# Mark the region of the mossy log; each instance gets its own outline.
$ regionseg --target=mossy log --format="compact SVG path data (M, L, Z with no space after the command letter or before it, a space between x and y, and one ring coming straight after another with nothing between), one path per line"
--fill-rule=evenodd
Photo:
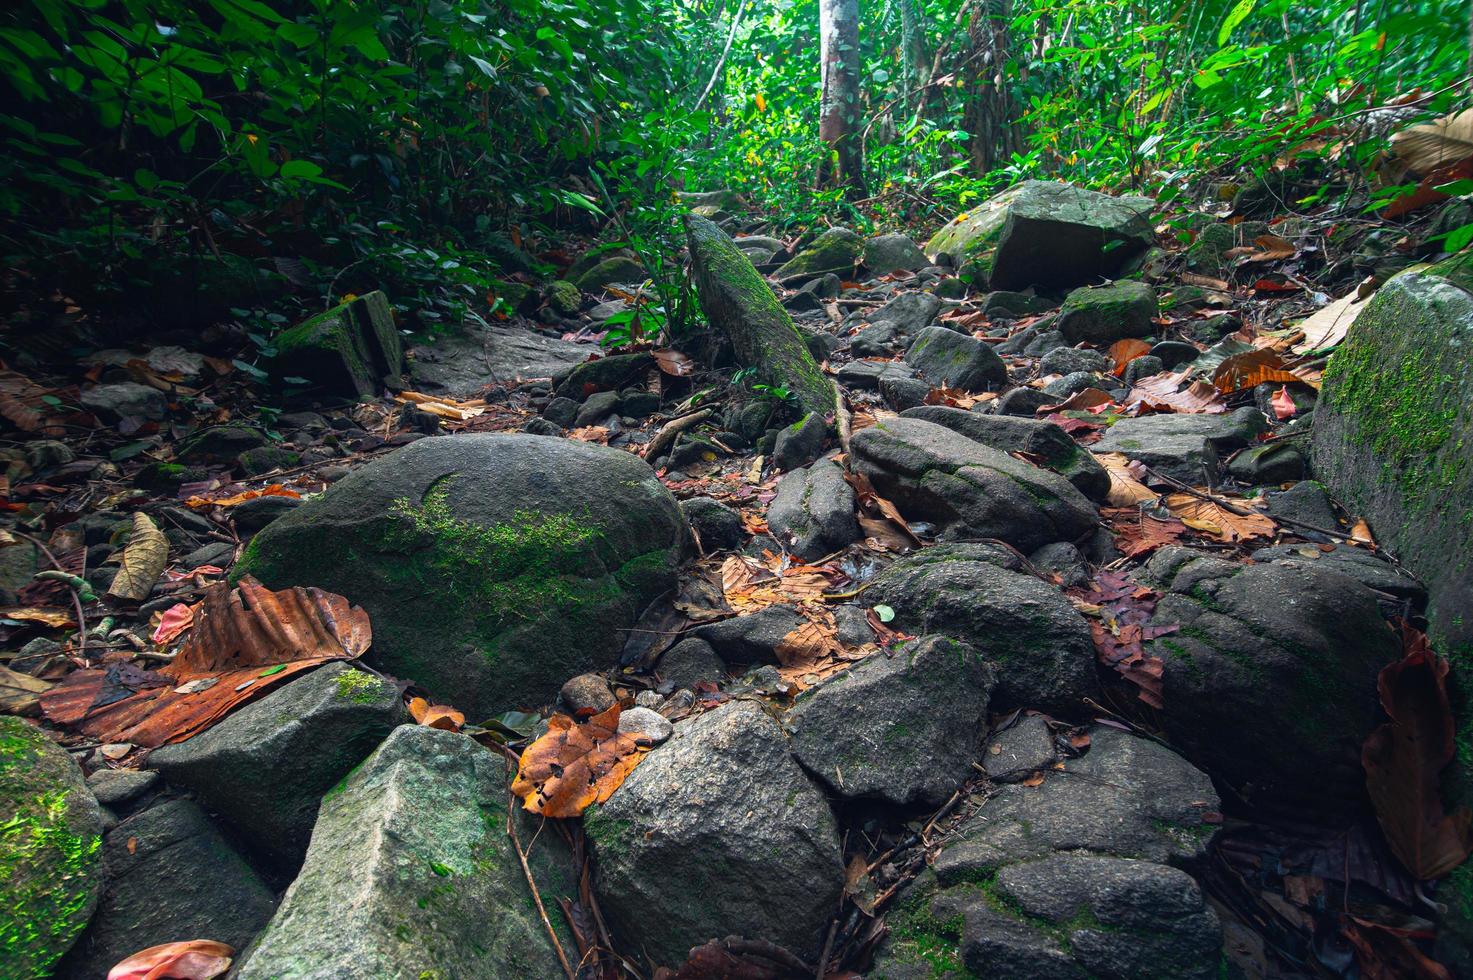
M807 349L792 320L748 258L717 224L693 214L685 216L687 239L691 253L699 301L711 324L731 338L737 359L744 365L755 368L764 383L785 386L793 392L802 410L828 416L835 411L834 388Z

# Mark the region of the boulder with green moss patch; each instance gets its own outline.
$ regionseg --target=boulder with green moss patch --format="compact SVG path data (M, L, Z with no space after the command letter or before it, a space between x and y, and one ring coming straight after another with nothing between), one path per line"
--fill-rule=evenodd
M251 844L283 865L294 869L306 851L321 798L407 717L398 689L391 683L342 663L331 663L293 681L273 693L234 712L223 721L189 740L158 748L148 760L173 785L189 789L201 802L227 819Z
M949 255L974 288L1018 290L1033 285L1051 288L1069 288L1119 274L1129 262L1142 254L1155 241L1150 216L1155 203L1142 197L1115 197L1061 183L1028 180L1008 189L954 219L935 234L923 248L931 256Z
M553 977L562 975L551 940L534 905L507 827L506 764L500 756L461 735L420 726L401 726L357 769L324 797L304 866L239 971L240 980L304 980L308 978ZM517 809L514 816L533 877L565 951L576 960L576 945L558 909L559 899L577 899L577 886L571 856L559 835Z
M781 281L822 276L828 274L837 274L843 277L850 277L865 253L865 242L863 238L848 228L836 227L826 230L774 273L774 277Z
M0 881L0 976L20 978L44 977L76 941L95 910L103 883L99 871L102 823L100 809L75 762L42 732L16 717L0 716Z
M761 381L791 389L802 411L826 415L834 411L834 387L812 357L791 318L749 260L717 225L695 215L686 215L685 224L700 304L712 325L731 339L739 363L756 368Z
M1078 289L1069 293L1062 305L1056 327L1069 345L1084 341L1106 347L1119 339L1150 336L1156 328L1153 321L1158 312L1156 294L1147 284L1135 281L1122 281L1105 286Z
M519 434L479 434L418 441L369 464L268 526L251 542L237 568L273 588L314 585L346 596L370 613L375 637L368 661L398 678L412 679L477 720L504 710L548 703L568 677L612 664L636 615L672 586L686 531L676 502L646 463L631 454L585 443Z
M326 390L363 397L376 397L383 389L401 387L404 362L401 342L387 298L383 292L375 291L358 297L310 318L278 335L275 342L283 374L305 378Z

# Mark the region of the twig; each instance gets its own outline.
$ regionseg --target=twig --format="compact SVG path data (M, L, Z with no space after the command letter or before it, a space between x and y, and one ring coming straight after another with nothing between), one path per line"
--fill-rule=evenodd
M746 8L747 0L742 0L735 15L724 47L706 87L697 101L692 111L698 111L713 88L720 74L730 50L736 33Z
M77 618L77 628L78 656L85 660L87 647L87 627L80 595L75 586L67 582ZM20 531L12 531L16 536L28 541L41 551L57 572L63 575L69 575L48 547L37 538Z
M645 449L644 458L652 463L669 448L680 434L706 421L714 416L714 409L704 409L670 421L650 440Z
M818 963L815 975L817 980L824 980L837 932L839 921L837 917L831 921Z
M843 389L838 385L837 381L831 380L835 396L835 418L840 444L846 456L846 469L848 462L847 458L850 453L850 442L852 435L852 414L848 407Z
M537 885L528 863L526 852L522 849L515 826L517 805L516 797L508 790L508 807L507 830L518 856L520 864L529 887L541 920L552 942L559 961L568 980L576 980L576 975L569 962L554 928L547 914Z

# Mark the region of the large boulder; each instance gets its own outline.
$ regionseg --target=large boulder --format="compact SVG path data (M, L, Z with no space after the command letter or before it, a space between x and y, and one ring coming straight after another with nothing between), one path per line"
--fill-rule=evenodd
M260 532L245 551L235 573L253 575L270 587L315 586L350 597L371 615L375 635L370 660L392 675L415 680L441 699L481 718L514 706L547 703L567 678L613 662L625 639L621 630L655 597L669 590L687 533L676 502L645 463L628 453L589 444L524 435L479 434L420 440L368 464Z
M902 411L902 418L917 418L944 426L992 448L1008 453L1019 452L1038 458L1042 465L1064 477L1090 500L1103 501L1109 492L1110 480L1107 472L1088 451L1084 450L1058 425L1048 421L1000 415L986 415L946 406L924 405Z
M366 397L377 397L384 389L401 387L404 362L401 342L387 298L383 292L375 291L358 297L310 318L278 335L274 342L278 354L277 363L287 366L285 373L306 378L326 390Z
M536 910L508 830L506 763L502 757L461 735L420 726L401 726L357 769L325 796L305 864L237 975L240 980L302 980L306 978L453 977L555 977L562 972L551 941ZM513 818L544 904L554 911L560 898L573 898L578 891L570 854L557 833L543 830L517 806ZM549 912L564 950L577 950L561 914Z
M1007 368L1000 356L985 343L969 335L934 325L922 328L906 353L905 360L925 379L935 385L967 392L981 392L1004 386L1007 381Z
M1468 355L1473 345L1473 253L1464 253L1425 270L1397 275L1382 287L1356 319L1343 343L1330 359L1314 418L1313 471L1352 512L1368 518L1379 542L1428 584L1430 633L1443 652L1455 655L1455 672L1473 671L1473 615L1473 535L1468 532L1473 516L1473 372Z
M669 741L653 750L606 802L585 814L585 827L596 866L595 885L603 911L617 935L661 964L679 965L691 947L732 934L774 942L804 957L816 958L825 926L836 911L845 879L837 825L823 796L792 759L782 730L757 704L738 700L680 724Z
M793 737L793 756L834 794L847 799L877 799L896 804L924 804L935 807L943 803L970 775L979 754L995 673L975 648L947 637L934 635L915 640L895 650L877 653L803 694L783 721Z
M1010 552L990 544L941 545L901 559L874 579L864 595L865 602L888 605L895 611L894 627L912 634L937 633L968 643L997 668L997 682L992 694L992 710L1033 707L1068 713L1079 711L1083 697L1098 697L1099 690L1095 670L1096 653L1087 622L1057 589L1017 570L1017 560Z
M534 332L522 326L468 322L454 333L428 339L412 351L413 357L408 366L409 381L415 390L459 398L472 398L490 382L549 377L565 372L586 360L593 347Z
M1358 793L1364 781L1360 747L1378 718L1377 674L1400 653L1399 639L1382 616L1375 593L1324 563L1274 562L1246 566L1175 546L1158 551L1143 569L1144 580L1165 590L1151 623L1178 628L1145 644L1148 653L1162 659L1166 735L1194 760L1252 797L1292 796L1329 806Z
M1255 407L1247 406L1226 414L1161 414L1119 419L1107 431L1104 437L1090 447L1095 453L1120 453L1133 460L1138 460L1163 474L1194 485L1209 484L1208 473L1215 474L1222 459L1232 450L1246 446L1257 434L1267 430L1267 419Z
M294 870L306 852L322 795L368 755L406 717L400 692L393 684L342 663L328 664L235 712L220 723L186 741L156 749L148 762L171 783L191 790L200 801L223 816L259 850Z
M266 924L277 907L272 889L259 877L194 802L180 799L163 802L123 821L107 833L103 850L106 884L96 916L57 973L68 980L103 980L112 966L133 953L166 942L204 938L226 943L241 952Z
M898 271L913 272L931 264L927 257L908 236L901 234L885 234L866 240L863 252L862 263L874 276L884 276Z
M1157 297L1149 285L1135 281L1123 281L1100 287L1077 289L1068 294L1061 308L1056 327L1068 344L1087 342L1106 347L1119 339L1150 336L1155 330L1154 318L1157 314Z
M792 259L780 267L773 275L780 281L835 274L850 278L865 252L865 240L851 230L843 227L835 227L826 230Z
M712 326L730 338L739 362L757 369L761 379L772 385L783 385L793 392L802 411L825 415L834 411L834 388L811 355L788 314L746 256L717 224L691 213L684 220L699 302ZM863 241L854 235L861 250Z
M57 960L71 948L96 908L103 881L99 872L102 814L75 761L40 730L13 716L0 716L0 812L5 822L0 838L0 971L0 976L22 978L47 977Z
M767 513L767 522L773 534L797 556L809 562L835 552L860 538L860 529L855 517L855 493L844 478L843 470L831 460L819 460L808 467L792 471L783 477Z
M1032 285L1049 288L1080 286L1103 277L1114 277L1155 241L1150 216L1155 203L1142 197L1114 197L1056 182L1025 181L999 194L948 223L926 243L924 250L932 256L949 255L979 289L1020 290Z
M914 418L889 419L856 433L851 441L854 468L869 479L880 495L894 502L905 517L941 523L951 539L998 538L1026 552L1053 541L1075 540L1092 531L1097 520L1093 505L1070 483L1057 474L1022 461L937 424Z
M1061 771L1045 771L1041 785L1011 784L993 792L939 854L933 867L903 893L891 918L894 926L869 976L889 979L965 975L1083 980L1092 977L1132 980L1139 977L1215 978L1221 961L1221 929L1196 882L1176 865L1197 865L1205 856L1219 800L1207 776L1158 743L1096 725L1087 754L1064 762Z

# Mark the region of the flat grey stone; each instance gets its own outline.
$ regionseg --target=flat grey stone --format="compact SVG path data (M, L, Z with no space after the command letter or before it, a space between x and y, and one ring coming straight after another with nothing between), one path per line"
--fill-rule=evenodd
M800 558L812 561L839 550L860 538L860 529L855 516L856 497L839 466L831 460L819 460L810 466L792 471L783 476L768 510L767 521L774 536Z
M981 762L988 777L997 782L1018 782L1037 770L1050 766L1057 759L1053 735L1042 715L1025 714L1020 716L1014 725L992 736L983 750Z
M1121 453L1132 459L1143 462L1157 471L1195 486L1204 485L1206 470L1215 470L1228 451L1247 445L1253 437L1267 428L1266 418L1254 408L1246 407L1223 415L1162 414L1120 419L1108 429L1103 438L1089 448L1096 453Z

